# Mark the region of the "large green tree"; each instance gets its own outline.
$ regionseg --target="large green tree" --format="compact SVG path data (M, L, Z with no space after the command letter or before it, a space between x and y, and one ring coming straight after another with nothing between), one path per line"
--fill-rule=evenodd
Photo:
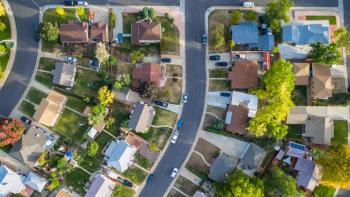
M218 197L233 197L231 196L240 197L263 197L264 195L264 186L263 181L256 177L251 178L246 175L240 170L237 170L226 179L226 183L219 183L215 185L216 189L216 194L214 194Z
M341 56L340 49L339 51L340 45L337 43L332 43L328 45L321 44L320 42L316 42L318 43L311 44L312 49L310 52L309 56L314 62L319 63L331 64L335 64L341 61Z
M87 153L90 157L94 157L96 155L98 150L99 150L99 144L95 141L93 141L89 143L87 149Z
M345 29L347 28L342 28L344 27L337 29L334 33L335 38L336 36L337 42L340 46L345 47L348 53L350 53L350 32Z
M58 39L59 33L59 29L57 23L45 22L47 23L42 23L40 27L39 35L43 40L50 41L54 41Z
M281 30L281 23L280 25L281 20L285 22L288 22L290 19L288 13L289 15L289 11L293 4L291 0L271 0L266 6L264 18L268 24L273 30L275 32L280 32Z
M234 10L234 12L233 10L231 14L232 24L238 24L240 21L242 14L240 10Z

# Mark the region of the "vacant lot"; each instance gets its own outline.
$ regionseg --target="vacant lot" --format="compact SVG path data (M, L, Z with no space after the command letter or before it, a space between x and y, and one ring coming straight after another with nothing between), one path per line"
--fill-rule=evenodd
M208 23L209 21L209 26L208 30L209 30L208 34L209 53L220 52L226 52L230 51L229 45L227 44L219 48L215 49L212 47L213 43L213 37L214 39L213 30L217 24L223 24L225 28L225 40L227 40L228 41L230 36L230 32L229 30L232 22L231 17L230 10L226 9L218 9L213 11L212 11L209 16Z
M231 89L231 81L229 80L210 80L209 83L209 91L230 91Z
M211 163L219 154L220 153L220 149L216 146L215 145L210 143L202 138L199 138L195 147L195 150L199 152L205 157L206 161Z
M184 177L180 176L179 176L177 180L174 185L174 186L182 191L187 194L191 196L200 188L198 186L194 184L190 181Z
M182 92L182 79L167 79L165 86L161 88L159 88L159 93L158 98L167 102L171 103L178 104L181 102Z
M332 143L347 144L348 144L348 122L345 120L334 120L334 138L332 139Z
M168 64L166 67L166 76L171 77L182 77L182 66L180 65Z
M112 113L112 116L115 120L114 124L113 124L108 128L105 129L107 130L116 136L119 136L119 131L122 126L126 127L128 123L130 113L129 110L130 106L120 102L114 101L111 107L110 108L110 113Z
M160 20L162 28L162 36L160 45L161 49L161 53L164 54L179 55L180 51L180 46L179 31L176 25L172 23L171 23L169 19L165 17L158 17Z

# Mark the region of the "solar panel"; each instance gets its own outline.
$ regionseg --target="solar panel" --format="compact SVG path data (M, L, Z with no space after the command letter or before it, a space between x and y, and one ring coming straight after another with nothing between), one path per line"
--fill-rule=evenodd
M295 143L291 143L290 146L293 148L304 151L305 150L305 146L300 144Z

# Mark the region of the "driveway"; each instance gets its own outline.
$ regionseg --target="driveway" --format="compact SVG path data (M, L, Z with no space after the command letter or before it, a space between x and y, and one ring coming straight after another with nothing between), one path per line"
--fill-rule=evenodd
M231 97L226 97L220 96L220 93L223 92L232 93L228 91L221 91L219 92L208 92L207 97L207 104L209 105L218 107L226 109L227 107L231 102Z
M228 67L232 66L230 64L231 60L230 53L228 52L226 53L211 53L207 55L211 56L214 55L218 55L220 56L220 60L217 61L213 61L209 60L209 57L205 57L207 58L206 60L206 64L208 69L212 69L219 68L215 66L215 63L218 62L229 62L229 63L227 67ZM219 67L222 68L224 67Z

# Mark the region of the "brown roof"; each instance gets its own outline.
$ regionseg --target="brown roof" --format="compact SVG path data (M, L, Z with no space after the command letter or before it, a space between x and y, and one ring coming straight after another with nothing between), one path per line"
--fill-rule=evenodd
M310 70L310 66L309 63L293 63L293 70L295 77L295 85L309 85Z
M232 67L232 70L229 72L228 77L231 81L231 88L234 89L245 89L254 88L258 86L258 65L255 61L243 60L241 61L236 61Z
M163 78L163 73L161 72L161 68L160 64L144 63L142 66L134 68L133 73L133 81L132 86L135 88L139 88L142 83L145 82L153 82L158 86L159 86L161 81Z
M86 22L81 22L83 23L77 22L68 22L70 23L60 25L60 38L61 42L66 43L81 43L88 42L88 23Z
M313 64L312 67L313 72L313 76L311 82L311 96L314 98L327 98L332 96L332 87L333 89L331 73L329 65L321 64Z
M149 143L142 138L138 136L131 132L129 132L126 137L125 139L125 143L126 142L129 144L135 146L138 150L142 144L147 144Z
M93 23L91 27L90 39L94 41L105 42L109 41L108 40L108 29L106 24L98 23Z
M226 117L226 121L227 125L226 126L226 130L235 133L244 134L246 131L246 129L248 121L248 108L247 108L243 106L239 106L231 105L228 110Z
M70 192L65 189L63 189L59 190L59 191L56 195L55 197L72 197L73 196Z
M158 22L136 22L131 25L132 43L132 44L136 44L136 45L144 43L153 43L160 42L161 36L161 24Z

